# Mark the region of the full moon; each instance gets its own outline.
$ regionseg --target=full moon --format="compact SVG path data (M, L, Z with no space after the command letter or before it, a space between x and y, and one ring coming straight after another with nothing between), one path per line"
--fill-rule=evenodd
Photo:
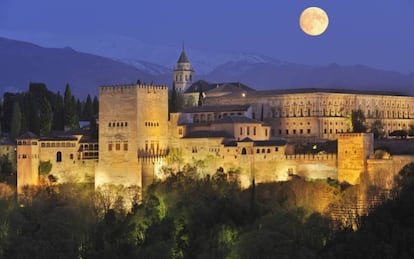
M327 13L322 9L318 7L310 7L306 9L302 12L302 13L299 21L301 29L307 34L311 36L318 36L325 32L327 28L329 23L329 19Z

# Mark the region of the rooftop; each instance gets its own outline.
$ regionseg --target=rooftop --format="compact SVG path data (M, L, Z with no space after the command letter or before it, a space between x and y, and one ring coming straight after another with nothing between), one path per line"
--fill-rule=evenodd
M179 58L177 62L178 63L189 63L189 60L186 54L184 49L183 49Z
M191 93L200 92L200 90L204 92L220 92L237 91L235 90L242 91L254 91L256 90L242 83L238 82L231 82L213 83L209 83L203 80L199 80L195 82L184 92L187 93Z
M187 134L184 138L232 138L234 137L224 131L195 131Z
M208 105L204 106L197 106L188 108L183 110L183 113L189 113L208 112L221 112L240 111L247 111L250 107L250 105Z
M340 89L330 88L298 88L296 89L282 89L268 90L264 90L256 91L249 93L249 95L258 96L270 95L287 94L313 93L329 93L350 94L373 95L377 95L398 96L409 96L400 92L386 91L363 90Z
M221 123L249 123L260 124L264 124L263 122L252 119L245 116L240 116L233 115L229 116L225 116L222 118L218 119L212 123L218 124Z

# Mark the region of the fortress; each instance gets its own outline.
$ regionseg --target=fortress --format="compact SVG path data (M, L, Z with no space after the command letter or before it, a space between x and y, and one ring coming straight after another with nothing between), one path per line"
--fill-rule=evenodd
M359 109L365 114L368 127L378 120L383 126L383 133L386 138L395 130L408 130L414 123L414 98L396 93L386 92L307 88L300 89L257 91L240 83L226 83L210 84L204 81L193 82L193 70L183 49L174 72L174 89L183 96L185 107L181 112L168 113L168 87L140 84L135 85L101 86L99 90L99 131L98 140L91 139L81 131L53 132L41 138L29 132L17 138L17 184L19 193L25 185L39 185L39 175L50 176L57 182L92 182L97 187L109 184L128 186L134 185L144 188L155 180L163 178L166 166L178 172L187 164L197 165L197 170L200 175L216 172L217 168L237 173L243 187L247 187L253 182L284 181L295 175L313 179L331 178L357 185L361 174L368 174L372 182L391 188L393 176L407 163L414 161L414 156L404 155L379 158L374 156L374 142L372 133L351 133L350 113ZM291 143L321 143L330 140L338 140L337 152L300 154L296 153ZM44 169L46 161L52 165L50 171Z

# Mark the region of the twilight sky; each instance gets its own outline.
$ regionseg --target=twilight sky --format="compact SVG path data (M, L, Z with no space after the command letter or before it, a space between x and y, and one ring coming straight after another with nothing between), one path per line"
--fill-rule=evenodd
M65 39L69 42L87 36L102 37L109 34L136 39L149 44L180 47L183 39L187 47L205 50L253 52L292 62L308 64L327 64L335 62L343 65L360 64L407 73L414 72L414 0L259 0L255 1L239 0L123 0L119 1L101 0L0 0L0 36L31 41L46 46L56 45L56 42L47 42L49 38L58 37L61 43L57 47L66 46ZM301 12L308 6L319 6L328 13L330 20L329 28L322 36L316 37L307 36L299 29L298 20Z

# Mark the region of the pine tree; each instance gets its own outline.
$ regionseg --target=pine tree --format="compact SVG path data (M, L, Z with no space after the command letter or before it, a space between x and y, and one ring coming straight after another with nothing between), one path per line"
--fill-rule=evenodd
M10 131L11 136L15 138L19 136L21 132L22 113L21 112L20 106L18 102L15 102L13 106L12 120L11 125L11 133Z

